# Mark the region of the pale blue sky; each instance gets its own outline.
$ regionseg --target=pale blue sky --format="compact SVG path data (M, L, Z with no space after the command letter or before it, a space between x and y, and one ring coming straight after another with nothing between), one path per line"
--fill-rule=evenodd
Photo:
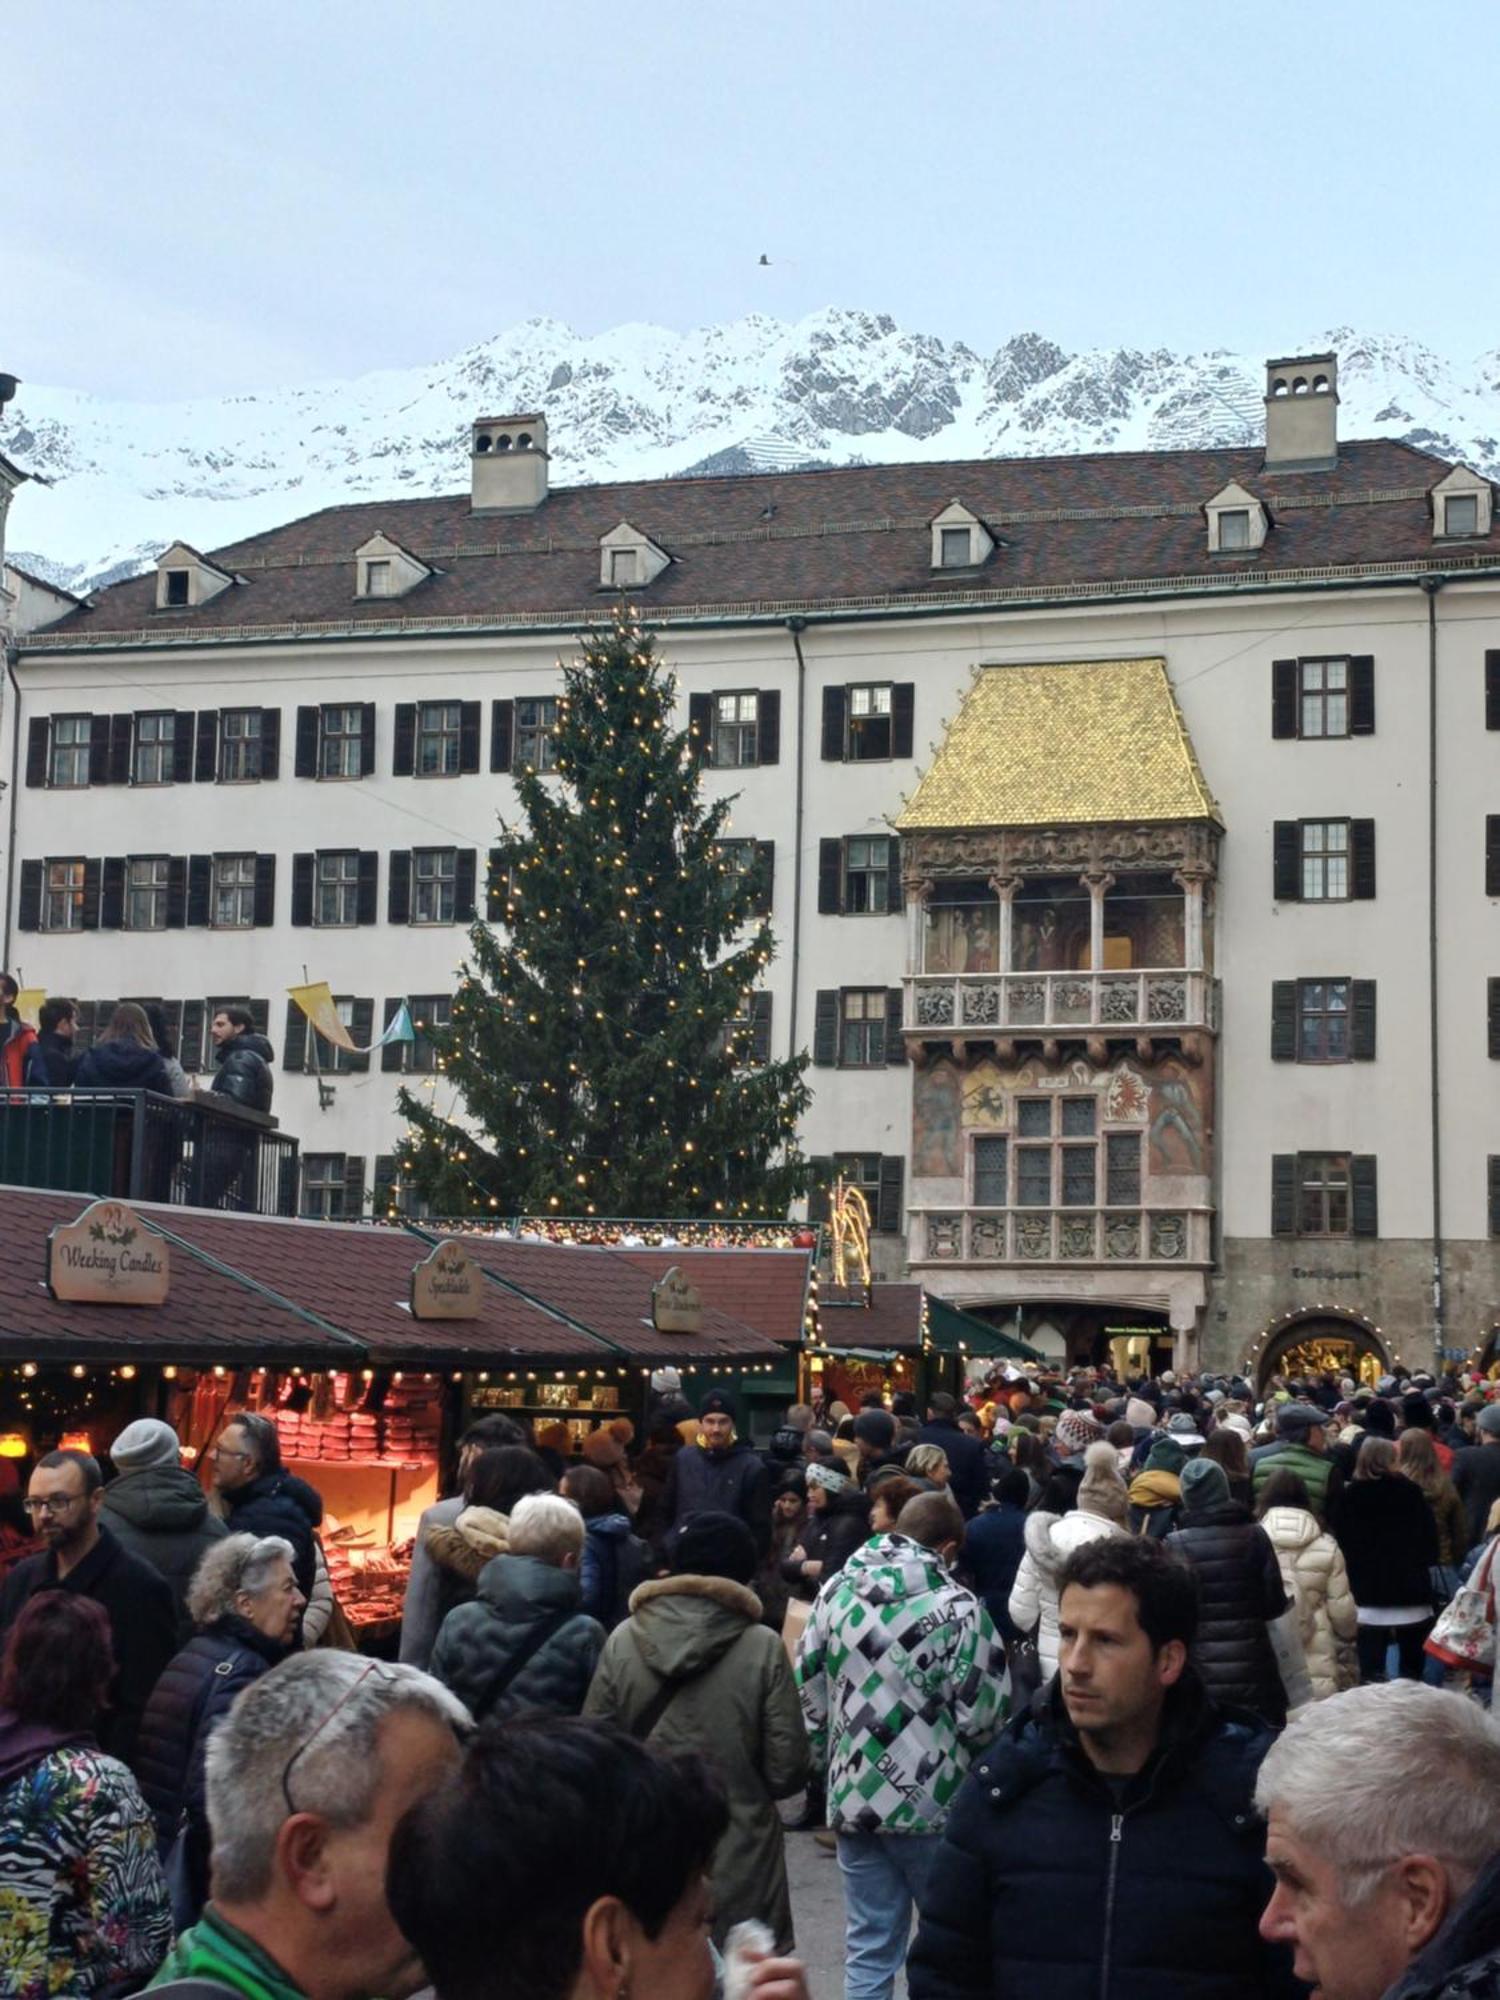
M791 318L830 304L890 312L904 325L988 350L1012 332L1035 328L1070 348L1097 345L1229 346L1265 353L1335 324L1418 335L1457 359L1500 345L1496 290L1500 181L1490 165L1500 8L1474 0L1423 8L1382 0L1284 6L1050 0L1050 4L698 0L401 0L186 0L14 0L3 12L0 207L0 365L27 379L143 398L223 392L438 359L533 314L594 331L633 319L686 328L762 309Z

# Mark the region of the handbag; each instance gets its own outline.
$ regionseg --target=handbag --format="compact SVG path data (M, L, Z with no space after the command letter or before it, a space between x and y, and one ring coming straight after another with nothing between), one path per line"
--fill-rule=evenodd
M1007 1654L1011 1693L1011 1715L1017 1715L1029 1711L1041 1689L1043 1680L1043 1668L1035 1634L1021 1636L1010 1643Z
M1467 1584L1461 1585L1442 1612L1424 1644L1425 1651L1448 1667L1493 1673L1496 1655L1494 1568L1500 1538L1496 1538L1489 1547Z
M812 1609L812 1602L794 1597L788 1603L782 1626L782 1639L789 1661L795 1666L799 1646Z

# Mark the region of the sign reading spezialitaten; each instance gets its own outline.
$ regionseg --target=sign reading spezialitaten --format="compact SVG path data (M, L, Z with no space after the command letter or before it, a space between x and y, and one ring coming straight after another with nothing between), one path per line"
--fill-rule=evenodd
M414 1267L411 1280L411 1312L419 1320L468 1320L479 1316L484 1279L482 1271L456 1240L450 1239L438 1245L429 1256Z
M91 1204L73 1223L55 1226L48 1235L46 1283L53 1298L61 1301L139 1306L160 1306L168 1296L170 1273L169 1246L165 1239L144 1224L126 1203L102 1199Z

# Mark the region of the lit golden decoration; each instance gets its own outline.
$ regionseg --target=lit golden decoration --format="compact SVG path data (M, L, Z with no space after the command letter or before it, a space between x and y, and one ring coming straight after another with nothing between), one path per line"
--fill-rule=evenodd
M867 1287L872 1281L869 1247L870 1215L866 1197L857 1186L846 1183L841 1177L835 1181L831 1192L829 1221L832 1255L832 1282L843 1287L850 1282L847 1273L851 1260L858 1274L857 1283Z

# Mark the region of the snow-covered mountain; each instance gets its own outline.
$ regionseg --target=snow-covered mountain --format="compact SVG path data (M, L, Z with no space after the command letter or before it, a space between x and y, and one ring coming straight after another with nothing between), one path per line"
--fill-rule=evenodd
M8 535L14 559L76 589L134 571L177 537L208 549L338 501L463 490L472 419L540 408L548 413L553 483L772 469L811 463L877 462L1251 443L1262 436L1263 357L1226 350L1195 354L1103 348L1071 355L1038 333L1017 334L991 355L900 328L887 316L831 308L793 324L760 315L683 334L636 324L584 338L558 322L534 318L440 364L303 387L174 404L123 403L24 384L0 427L0 451L52 483L21 488ZM1343 327L1314 337L1300 352L1339 352L1342 435L1401 437L1500 477L1500 350L1460 364L1409 338L1365 336Z

